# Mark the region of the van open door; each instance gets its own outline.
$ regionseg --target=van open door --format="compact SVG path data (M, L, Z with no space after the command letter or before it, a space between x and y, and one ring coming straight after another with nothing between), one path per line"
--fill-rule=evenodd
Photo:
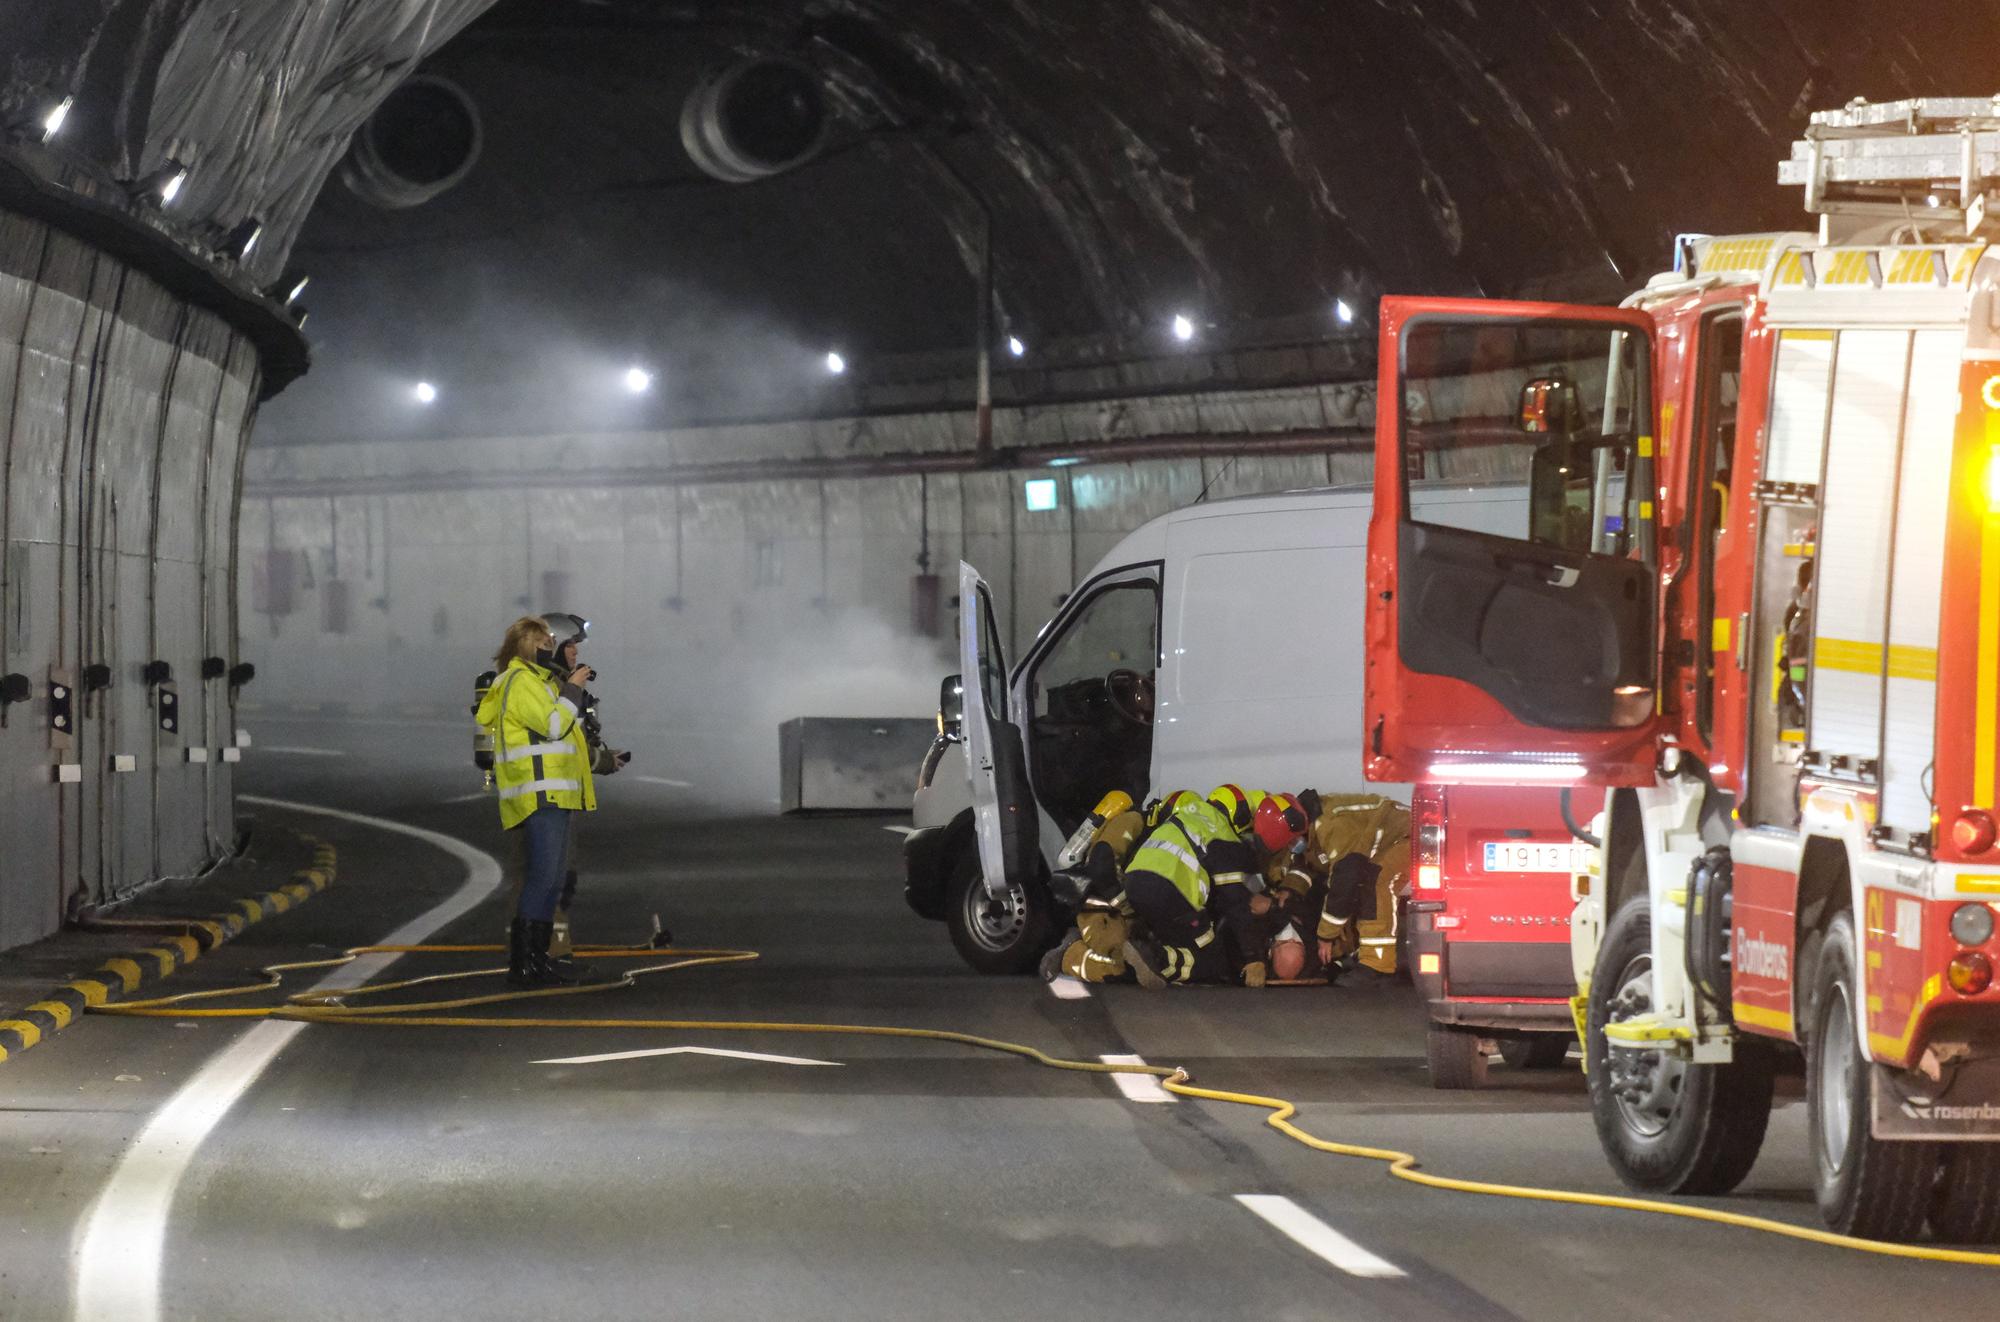
M984 884L990 896L1002 896L1012 885L1025 886L1037 877L1039 860L1037 814L1027 775L1022 734L1010 710L1009 673L988 588L974 568L962 562L959 567L959 632L962 687L962 720L977 839Z
M1655 764L1657 658L1651 319L1637 310L1473 300L1387 298L1382 302L1374 503L1369 542L1365 707L1368 778L1391 782L1598 785L1651 783Z

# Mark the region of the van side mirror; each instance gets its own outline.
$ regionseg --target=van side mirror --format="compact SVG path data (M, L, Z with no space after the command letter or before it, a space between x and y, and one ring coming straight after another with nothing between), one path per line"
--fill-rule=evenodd
M1517 429L1523 433L1539 434L1572 435L1582 430L1584 418L1582 404L1575 384L1561 375L1531 379L1521 389L1517 414Z
M947 741L956 742L962 739L963 686L961 675L953 674L945 678L941 685L937 719L939 735Z

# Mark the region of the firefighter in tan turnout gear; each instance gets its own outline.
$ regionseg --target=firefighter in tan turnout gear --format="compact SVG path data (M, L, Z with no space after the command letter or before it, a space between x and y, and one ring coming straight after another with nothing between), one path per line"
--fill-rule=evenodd
M1046 981L1065 974L1087 983L1126 982L1134 980L1123 950L1131 935L1134 911L1123 890L1124 867L1142 839L1192 796L1189 791L1174 791L1137 809L1123 792L1114 792L1101 801L1091 818L1100 822L1083 847L1078 863L1057 873L1054 886L1072 896L1079 896L1075 935L1061 942L1044 956L1040 971Z

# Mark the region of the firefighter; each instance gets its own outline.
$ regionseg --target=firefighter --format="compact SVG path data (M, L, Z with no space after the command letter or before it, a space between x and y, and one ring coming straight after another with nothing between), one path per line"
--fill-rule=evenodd
M1398 970L1398 899L1406 891L1410 848L1408 810L1404 805L1377 795L1317 796L1319 805L1301 861L1315 881L1325 880L1316 926L1320 964L1331 967L1351 956L1363 967L1381 974L1392 974Z
M574 822L571 831L566 870L554 920L550 954L560 972L571 977L582 976L573 955L570 913L577 893L579 847ZM581 724L593 778L609 777L629 763L632 753L611 747L604 737L594 694L585 693ZM589 621L568 612L547 612L542 616L558 639L557 654L559 673L570 674L580 665L579 649L589 636Z
M523 882L509 936L509 983L526 988L569 982L549 957L554 918L567 870L566 859L574 817L597 807L590 760L582 725L586 686L595 675L587 664L561 674L556 640L544 619L525 615L510 626L494 659L497 674L475 717L492 731L499 807L503 829L520 832L524 853Z
M1288 850L1307 824L1273 795L1252 796L1234 785L1223 785L1205 799L1185 801L1138 847L1125 874L1125 891L1134 912L1151 934L1128 939L1123 952L1140 984L1154 990L1172 983L1243 981L1261 987L1268 972L1261 958L1251 954L1251 897L1264 891L1263 870L1269 857Z
M1068 871L1075 877L1069 888L1081 895L1075 930L1044 956L1039 971L1046 982L1065 974L1088 983L1133 981L1133 975L1123 952L1131 933L1134 911L1123 889L1124 865L1142 840L1192 795L1187 791L1174 791L1135 810L1124 795L1125 810L1107 815L1089 839L1080 864Z

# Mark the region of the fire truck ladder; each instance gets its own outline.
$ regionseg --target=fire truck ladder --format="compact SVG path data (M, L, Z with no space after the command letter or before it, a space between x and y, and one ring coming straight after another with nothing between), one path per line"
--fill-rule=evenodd
M1790 159L1779 163L1779 184L1804 187L1806 210L1828 218L1845 217L1866 223L1898 220L1925 225L1959 222L1966 236L1976 235L2000 218L2000 102L1997 96L1985 98L1928 97L1874 104L1858 99L1840 109L1813 113L1804 138L1794 143Z

